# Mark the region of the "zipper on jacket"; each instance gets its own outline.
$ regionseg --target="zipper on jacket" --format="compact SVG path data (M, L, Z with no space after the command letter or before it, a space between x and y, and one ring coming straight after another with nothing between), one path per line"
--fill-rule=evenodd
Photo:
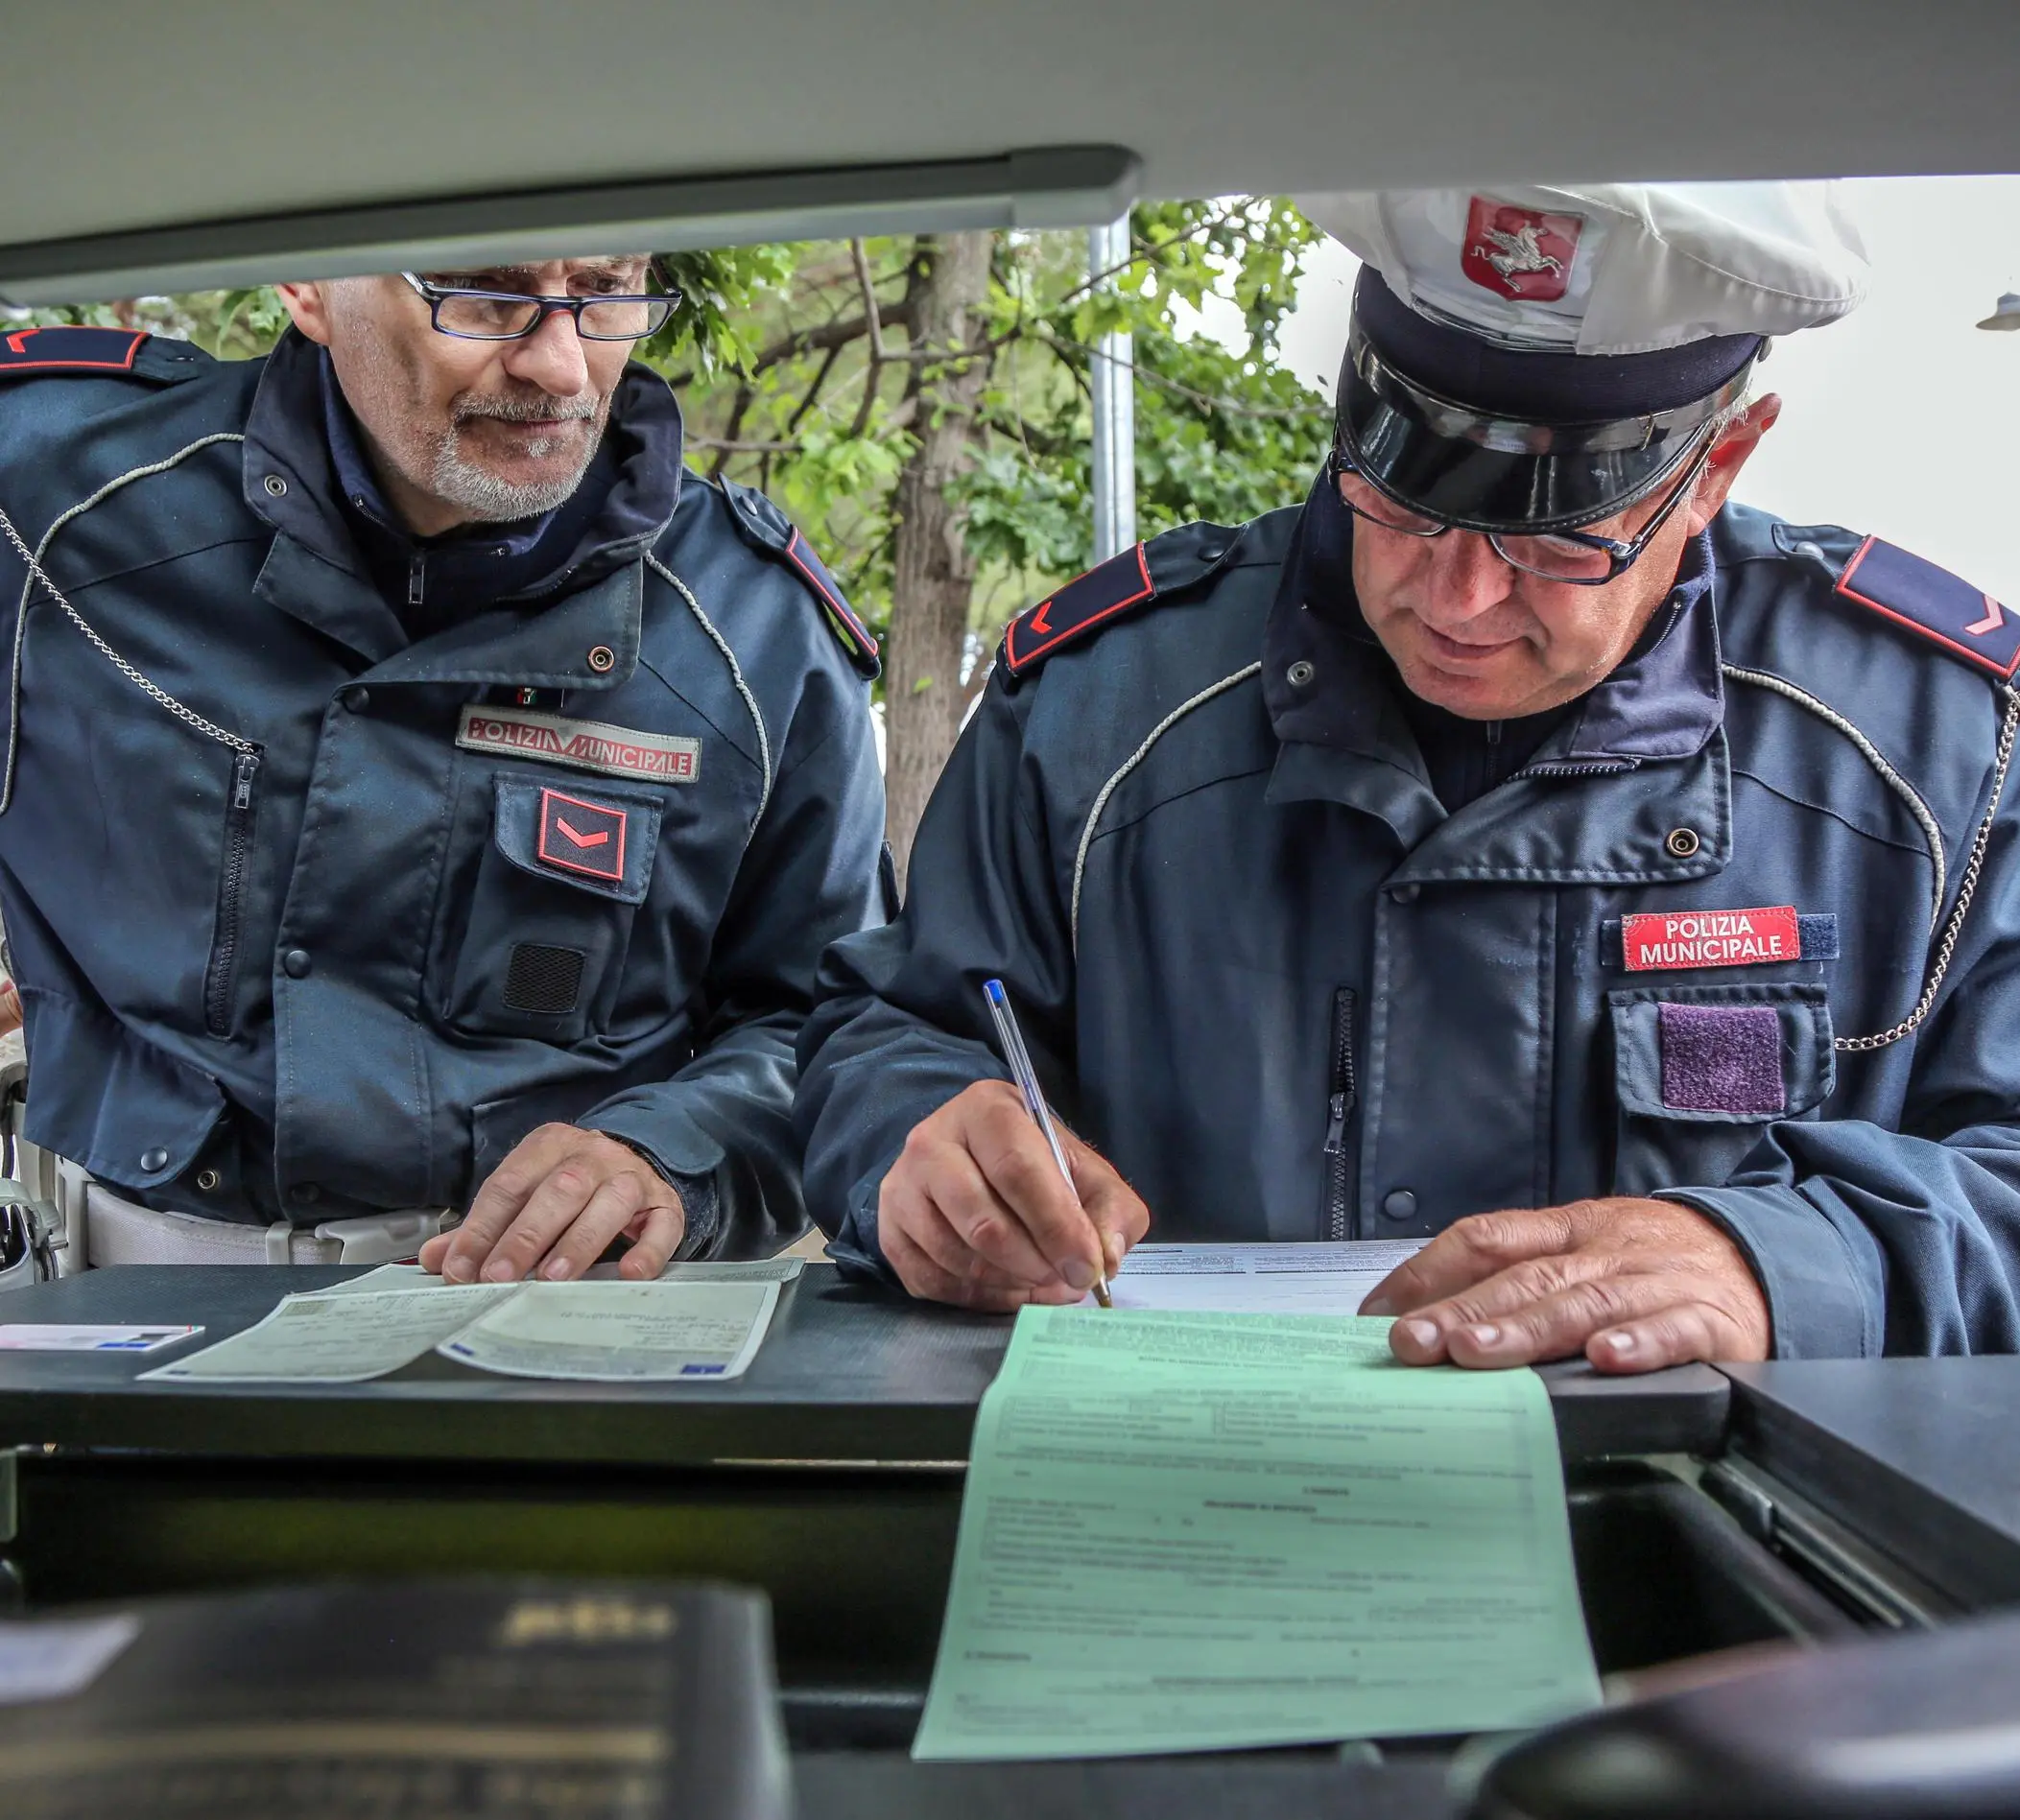
M1336 990L1333 1000L1328 1084L1328 1118L1323 1150L1326 1192L1327 1237L1337 1242L1348 1240L1351 1210L1345 1137L1346 1123L1356 1104L1356 1083L1353 1048L1353 1033L1356 994L1350 987Z
M250 864L255 804L255 785L261 757L255 749L236 753L226 813L213 943L204 984L205 1026L212 1036L225 1037L230 1032L246 880Z

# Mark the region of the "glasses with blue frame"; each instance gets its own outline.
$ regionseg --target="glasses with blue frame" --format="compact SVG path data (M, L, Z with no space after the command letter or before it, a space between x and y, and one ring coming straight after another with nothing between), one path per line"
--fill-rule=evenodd
M571 314L579 336L590 342L636 342L662 328L682 299L679 292L671 288L652 294L593 294L564 296L542 295L437 282L410 271L399 275L430 307L432 327L454 338L480 341L511 341L531 336L556 312Z
M1499 557L1515 569L1552 580L1581 586L1602 586L1617 579L1637 560L1704 471L1717 437L1717 423L1709 426L1698 452L1658 509L1628 541L1575 531L1533 534L1497 531L1483 532ZM1417 538L1436 538L1457 526L1413 511L1390 499L1355 466L1350 456L1336 446L1332 459L1343 501L1355 515L1384 530Z

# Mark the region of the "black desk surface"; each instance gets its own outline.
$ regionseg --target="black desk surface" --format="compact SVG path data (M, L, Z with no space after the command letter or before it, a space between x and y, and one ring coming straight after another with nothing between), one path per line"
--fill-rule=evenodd
M206 1333L185 1348L148 1355L0 1353L0 1444L137 1449L205 1454L664 1464L964 1462L976 1408L1007 1348L1010 1321L912 1303L841 1283L833 1266L817 1263L784 1291L768 1339L743 1380L712 1384L597 1385L533 1382L482 1373L432 1356L384 1379L345 1386L217 1385L135 1382L144 1369L254 1324L286 1293L322 1287L357 1270L305 1266L131 1266L96 1271L0 1297L0 1322L202 1325ZM1719 1374L1699 1366L1643 1379L1604 1379L1580 1364L1546 1368L1566 1458L1715 1449L1723 1430L1729 1387Z
M1371 1764L1316 1752L1219 1753L1200 1757L989 1765L915 1764L897 1753L840 1752L796 1755L794 1769L799 1812L809 1820L1440 1820L1459 1811L1442 1758L1426 1753Z
M1882 1549L1905 1561L1966 1609L2020 1600L2020 1357L1793 1361L1724 1367L1736 1386L1731 1439L1735 1449Z

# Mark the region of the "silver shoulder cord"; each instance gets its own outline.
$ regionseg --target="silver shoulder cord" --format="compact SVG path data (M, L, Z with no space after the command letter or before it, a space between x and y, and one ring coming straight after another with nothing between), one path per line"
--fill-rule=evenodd
M1913 1033L1931 1013L1950 965L1979 884L2014 751L2016 731L2020 731L2020 693L2010 684L2000 684L2004 711L1997 744L1988 804L1969 849L1955 904L1941 933L1922 993L1907 1018L1888 1030L1872 1035L1835 1039L1833 1048L1842 1052L1866 1053L1889 1046Z
M1161 719L1149 732L1138 746L1107 779L1093 801L1077 847L1071 882L1069 923L1070 953L1078 958L1078 930L1082 889L1089 855L1105 812L1117 788L1145 761L1157 742L1187 715L1242 683L1262 674L1262 664L1257 660L1197 692Z
M732 682L753 724L758 748L762 781L761 796L753 830L768 809L773 785L772 763L768 731L758 702L746 678L732 647L702 608L701 603L687 584L654 554L647 553L646 564L680 595L701 628L725 659Z
M19 602L11 683L11 704L4 783L0 781L0 815L11 807L18 734L20 668L26 619L32 589L38 584L90 644L140 691L201 734L240 754L257 754L257 745L211 721L161 689L123 656L95 630L50 578L35 551L31 549L4 508L0 507L0 532L22 559L29 574ZM44 537L43 548L64 522L97 503L104 494L156 468L149 468L125 476L62 515Z

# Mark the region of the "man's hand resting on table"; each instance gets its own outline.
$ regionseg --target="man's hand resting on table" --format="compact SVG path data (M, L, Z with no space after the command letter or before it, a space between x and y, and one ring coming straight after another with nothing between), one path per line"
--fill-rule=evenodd
M617 1265L623 1279L640 1281L654 1279L672 1258L683 1235L685 1216L677 1191L639 1153L602 1134L557 1123L535 1129L513 1149L478 1193L462 1226L428 1241L419 1251L419 1264L453 1283L508 1282L534 1276L556 1281L580 1280L614 1239L624 1236L634 1241Z
M1488 1368L1520 1365L1582 1354L1600 1370L1630 1374L1691 1361L1764 1359L1772 1338L1766 1297L1742 1252L1716 1222L1687 1205L1653 1199L1604 1198L1547 1209L1498 1212L1462 1218L1384 1280L1362 1305L1363 1314L1395 1314L1390 1348L1403 1362Z
M1027 1303L1069 1304L1081 1299L1102 1267L1112 1277L1127 1251L1147 1232L1151 1218L1143 1202L1106 1161L1060 1123L1056 1126L1074 1175L1078 1200L1061 1178L1049 1147L1014 1086L985 1080L964 1090L915 1127L881 1186L877 1218L880 1249L914 1296L987 1311L1007 1312Z

